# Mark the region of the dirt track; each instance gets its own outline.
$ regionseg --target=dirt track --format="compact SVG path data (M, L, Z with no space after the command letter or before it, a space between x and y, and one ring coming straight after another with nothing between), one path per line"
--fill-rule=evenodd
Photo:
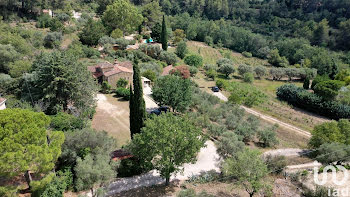
M311 136L310 132L306 131L289 124L276 119L270 116L266 115L263 114L252 109L248 108L244 106L241 106L241 108L245 109L246 112L251 114L257 116L262 119L272 123L274 124L278 124L279 126L284 127L288 129L306 137L311 138ZM213 95L226 102L227 101L228 101L227 97L225 96L220 92L215 92L217 93L213 93Z

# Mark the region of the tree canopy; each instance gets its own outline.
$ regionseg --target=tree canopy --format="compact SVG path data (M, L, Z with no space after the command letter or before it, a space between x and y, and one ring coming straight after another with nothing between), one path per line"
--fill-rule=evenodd
M23 173L30 170L33 173L46 173L54 168L56 161L61 154L61 146L64 141L64 136L63 132L57 131L48 131L47 129L50 123L50 118L42 113L38 113L27 110L17 109L8 109L0 111L0 174L12 177Z
M175 116L171 113L164 113L159 116L155 116L145 121L145 126L140 134L136 134L131 142L130 149L134 155L143 160L147 164L158 170L162 177L166 178L166 182L168 185L171 174L181 171L183 163L196 162L196 155L199 151L202 146L203 148L205 138L201 134L201 130L195 126L187 117Z

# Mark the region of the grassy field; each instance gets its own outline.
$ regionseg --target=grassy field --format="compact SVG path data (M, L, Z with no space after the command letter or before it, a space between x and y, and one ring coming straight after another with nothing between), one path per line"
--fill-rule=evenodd
M254 80L253 85L266 94L268 98L266 102L257 106L255 106L252 108L263 113L274 117L280 120L291 124L301 128L310 132L316 124L317 125L328 120L324 118L304 111L290 106L284 102L279 101L276 97L276 92L277 88L286 83L292 83L298 86L302 86L302 82L298 81L275 81L268 79L264 79L260 80ZM218 49L211 47L199 42L189 41L191 42L187 42L188 48L191 53L201 54L204 60L204 64L209 63L215 63L219 59L225 57L230 57L233 61L236 67L241 64L245 64L255 66L260 65L264 65L269 66L268 61L256 58L247 58L240 54L226 49ZM211 87L215 85L215 82L206 78L202 69L201 72L195 77L195 81L202 87ZM230 81L234 81L238 82L243 83L240 76L235 73L229 80L220 75L217 77ZM227 96L229 96L229 92L222 92Z

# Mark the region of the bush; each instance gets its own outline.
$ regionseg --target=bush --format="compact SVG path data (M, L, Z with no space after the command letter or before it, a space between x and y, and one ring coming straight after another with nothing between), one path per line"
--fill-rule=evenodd
M252 57L252 53L245 51L243 53L242 51L242 55L245 57L250 58Z
M266 67L262 66L258 66L254 68L254 71L257 77L260 79L265 76L267 75L267 71Z
M320 186L317 185L315 190L305 189L307 190L303 192L303 196L308 197L336 197L333 194L333 189ZM332 195L329 195L329 191L330 189L330 194Z
M262 103L266 100L266 95L254 86L247 84L235 82L232 82L228 84L226 88L231 94L228 101L236 104L243 104L249 107Z
M321 82L330 80L329 76L325 75L317 75L315 79L313 81L311 85L311 89L315 89L314 88L317 84Z
M213 44L213 38L210 36L206 36L204 39L204 41L207 45L212 46Z
M182 41L180 42L179 42L176 48L176 52L175 53L179 58L183 59L186 55L188 53L187 46L186 42Z
M335 80L330 80L326 81L323 81L317 84L314 88L314 92L318 95L327 100L333 100L338 94L339 89L344 86L345 84L344 82Z
M263 145L265 147L271 147L275 146L279 143L277 138L276 135L276 130L278 126L279 125L276 125L271 128L267 128L258 132L257 136L259 140Z
M151 45L143 44L141 45L140 45L139 49L147 55L155 59L158 59L159 55L161 54L162 50L159 45Z
M51 20L52 20L51 16L47 14L42 14L44 15L39 16L37 20L36 27L41 28L49 28L50 26Z
M193 54L191 55L189 55L184 58L184 61L187 65L197 67L197 68L202 66L203 64L203 60L202 56Z
M243 76L245 73L251 73L253 72L253 68L252 67L247 65L241 64L240 66L239 64L238 71L239 75Z
M220 79L219 78L216 82L216 86L220 89L226 88L225 87L226 82L224 80Z
M126 88L127 87L129 82L125 79L124 78L121 78L117 81L116 86L118 88Z
M270 69L270 75L272 76L273 80L281 80L285 75L286 74L285 69L281 68L274 68Z
M58 32L49 32L44 39L44 46L48 48L58 48L60 45L63 38L62 33Z
M130 90L126 88L117 88L116 91L116 95L119 97L123 97L123 99L128 100L130 99Z
M213 64L206 64L205 63L204 68L205 71L214 70L216 71L218 68L219 67Z
M50 127L55 130L58 131L66 131L71 130L80 129L84 128L86 124L84 120L78 117L68 114L64 112L59 112L59 113L53 116L51 116L51 122Z
M234 65L233 64L232 60L231 60L227 58L222 58L218 60L217 61L216 63L218 67L222 67L220 66L228 64Z
M284 169L287 165L287 161L285 156L277 156L267 155L264 159L267 166L270 172L274 174L278 174L282 173Z
M177 57L174 53L165 51L162 51L160 54L159 58L160 60L165 62L169 65L175 65L177 61Z
M119 29L116 29L112 31L110 36L115 39L122 38L123 36L123 31Z
M243 81L249 83L253 83L254 79L254 77L253 73L245 73L243 76Z
M143 71L142 76L145 77L153 82L155 82L157 78L157 76L152 70L148 70L144 72Z
M215 80L216 76L217 76L217 72L215 70L211 69L207 71L206 71L205 75L209 78L213 80Z
M293 84L285 84L278 88L276 93L278 98L281 100L286 101L290 104L315 113L337 120L343 118L350 118L350 106L339 103L335 101L324 101L322 98L315 94L311 93L304 89L296 86Z
M108 45L112 45L116 43L116 40L113 38L108 36L104 36L102 37L98 40L98 44L101 46L104 46L110 44Z
M98 57L100 56L100 52L93 48L89 47L85 45L83 45L82 48L84 53L87 58Z
M198 72L198 68L193 66L189 67L189 70L192 77L194 77Z
M118 174L118 177L131 177L136 175L140 175L141 173L146 172L146 169L143 169L142 166L141 161L138 159L134 157L131 158L122 160L117 170Z
M106 94L110 93L111 87L111 85L106 81L104 81L101 86L101 92L105 94Z

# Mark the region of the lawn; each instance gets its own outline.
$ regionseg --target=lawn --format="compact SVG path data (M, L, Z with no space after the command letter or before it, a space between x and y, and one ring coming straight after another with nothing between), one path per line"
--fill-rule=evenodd
M126 144L130 141L130 136L129 113L129 102L118 99L120 98L116 98L111 94L102 95L104 94L98 94L97 99L98 97L96 112L92 122L92 127L98 131L105 131L109 134L117 139L118 145L120 147Z

